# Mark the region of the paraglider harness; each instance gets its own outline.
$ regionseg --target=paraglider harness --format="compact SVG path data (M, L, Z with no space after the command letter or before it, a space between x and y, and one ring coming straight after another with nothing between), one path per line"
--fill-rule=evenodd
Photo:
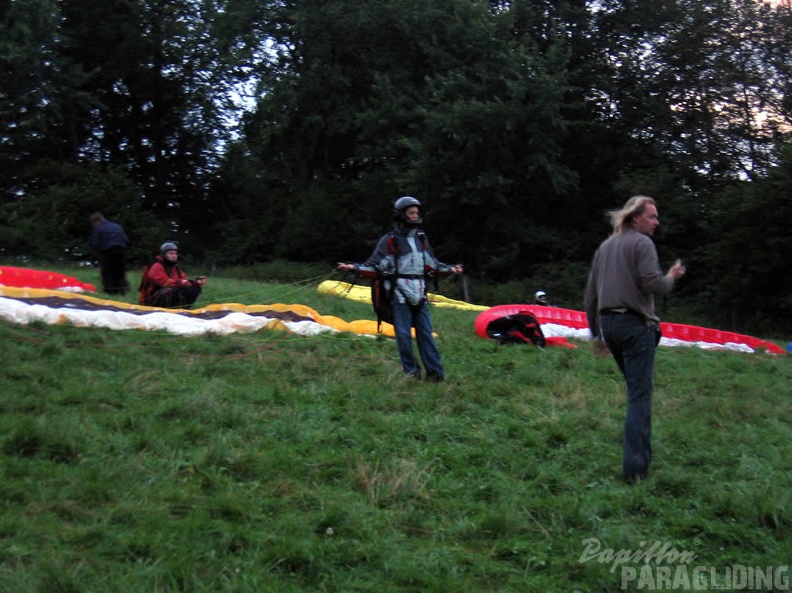
M499 344L522 344L531 343L540 348L544 348L546 344L546 340L538 321L531 313L524 311L519 313L502 317L494 320L489 323L486 328L486 332L487 336L495 340Z
M148 275L151 268L154 263L157 263L158 260L154 260L144 267L138 288L139 294L139 301L141 305L145 305L151 302L151 300L158 287L154 283L149 280Z
M408 279L423 279L428 286L429 279L433 280L436 288L437 278L432 269L424 265L424 274L399 274L399 249L397 235L393 232L388 235L386 254L394 256L394 265L396 272L391 274L379 272L371 279L371 300L377 319L377 331L381 332L381 326L383 322L393 325L394 321L392 304L395 291L402 292L406 304L415 312L421 309L427 302L426 293L417 304L412 304L398 286L397 280L401 278ZM427 239L425 233L419 231L416 236L422 254L426 254L427 246ZM355 271L352 284L356 284L359 273Z

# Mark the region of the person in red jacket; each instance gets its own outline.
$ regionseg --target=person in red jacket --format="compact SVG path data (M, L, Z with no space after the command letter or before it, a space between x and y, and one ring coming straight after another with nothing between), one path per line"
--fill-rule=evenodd
M166 242L160 248L160 255L156 257L156 261L147 268L143 275L140 286L140 304L146 306L169 308L190 308L201 294L202 288L206 281L205 275L191 281L178 265L178 246L171 242Z

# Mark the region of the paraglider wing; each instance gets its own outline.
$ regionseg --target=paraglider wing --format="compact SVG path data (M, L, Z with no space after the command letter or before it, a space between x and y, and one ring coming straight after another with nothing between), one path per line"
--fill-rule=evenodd
M342 281L333 281L327 280L319 284L317 289L320 293L327 294L333 294L348 299L371 304L371 291L369 287L347 283ZM486 311L489 307L452 299L433 293L428 293L427 297L430 304L434 306L458 309L472 311Z
M531 305L514 304L495 306L481 313L475 321L475 331L481 338L489 338L487 331L488 324L496 319L523 314L530 314L539 322L541 330L550 345L557 339L570 338L585 340L591 339L585 312L555 307L546 307ZM775 343L747 335L690 325L662 322L660 326L662 337L659 344L663 346L693 346L705 349L730 350L751 353L761 349L773 354L786 354L785 350Z
M253 332L263 329L289 331L296 334L309 336L331 331L347 331L363 335L377 335L376 321L362 320L347 322L334 316L324 316L310 308L300 304L244 305L234 303L215 305L193 310L165 309L128 304L79 294L43 289L4 287L0 285L0 318L14 323L27 324L33 321L42 321L49 324L68 323L82 327L100 327L112 329L129 329L162 330L181 335L197 335L207 333ZM392 327L382 327L382 334L392 335Z
M11 287L26 288L37 288L75 292L89 291L95 292L94 285L81 282L77 278L59 273L48 271L14 267L0 266L0 285Z

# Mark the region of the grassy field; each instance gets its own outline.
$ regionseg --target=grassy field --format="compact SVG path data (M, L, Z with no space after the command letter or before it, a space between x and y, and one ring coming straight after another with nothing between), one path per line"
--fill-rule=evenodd
M668 348L658 350L653 433L654 462L649 480L631 488L620 481L624 386L613 360L595 358L584 342L575 349L495 346L472 333L476 313L435 309L434 320L449 380L441 385L403 379L393 341L340 334L306 338L275 332L189 338L150 332L0 323L0 502L0 589L3 593L280 592L588 592L693 589L694 566L707 589L752 590L756 571L770 571L780 590L792 552L792 357ZM300 303L347 320L371 318L371 307L316 293L311 283L290 285L212 278L199 302ZM751 588L740 583L741 567L751 567ZM78 277L99 284L95 270Z

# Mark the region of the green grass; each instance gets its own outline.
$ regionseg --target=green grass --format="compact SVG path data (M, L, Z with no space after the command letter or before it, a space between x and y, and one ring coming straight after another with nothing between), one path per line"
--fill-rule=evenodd
M0 471L0 591L17 593L262 592L432 592L621 591L621 572L608 562L580 561L585 539L597 538L603 547L636 551L655 541L697 554L695 566L785 566L792 557L792 358L672 348L658 350L653 432L654 460L650 480L631 488L619 482L625 387L612 360L595 358L583 342L574 350L495 346L472 333L476 313L436 309L433 314L449 381L441 385L403 379L393 341L340 334L306 338L275 332L185 338L156 332L122 331L0 322ZM312 284L280 285L212 277L200 302L299 303L348 320L372 317L369 306L318 294Z

